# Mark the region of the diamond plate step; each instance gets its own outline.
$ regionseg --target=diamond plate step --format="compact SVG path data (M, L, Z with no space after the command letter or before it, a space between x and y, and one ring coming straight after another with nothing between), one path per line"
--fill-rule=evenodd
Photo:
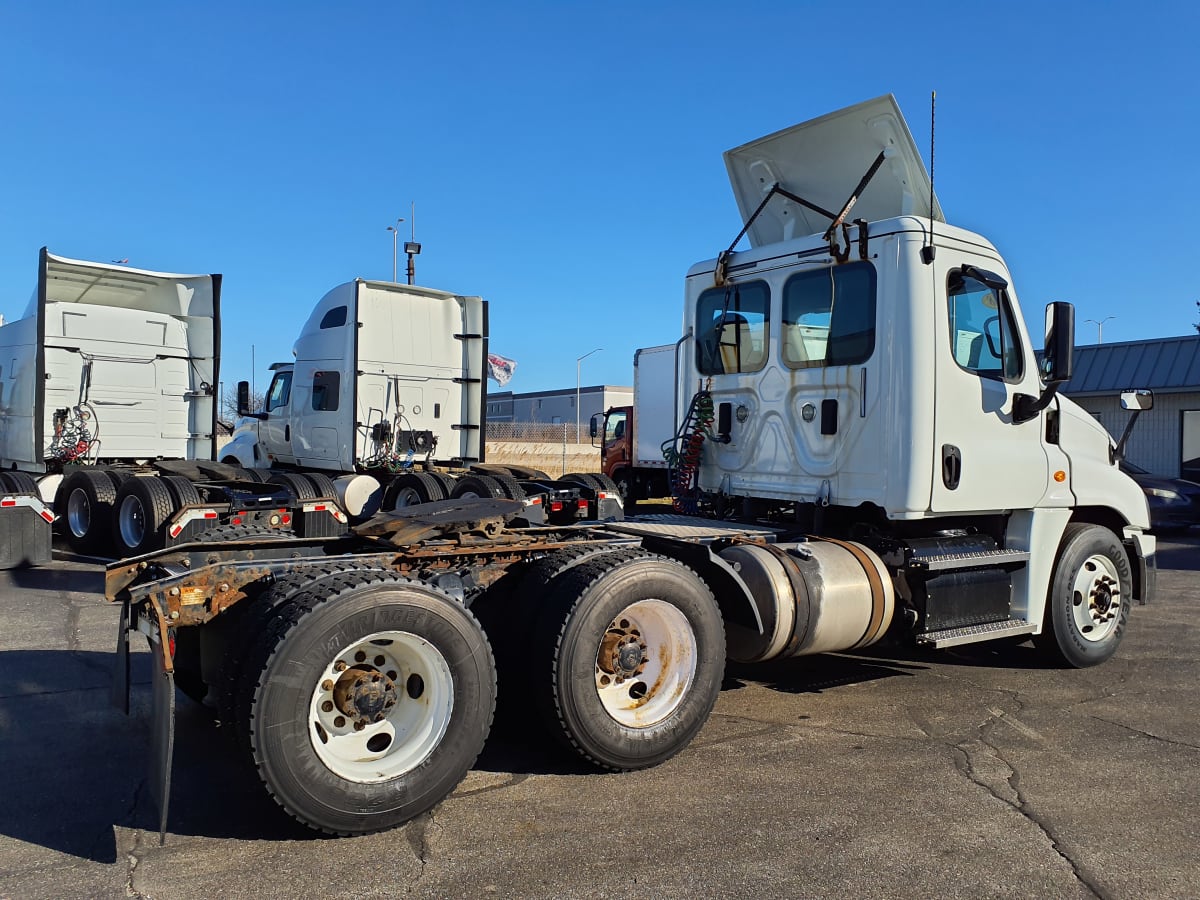
M915 557L909 560L907 567L912 570L934 572L974 568L994 567L1020 564L1029 560L1031 554L1027 551L1013 550L993 550L933 556Z
M1005 621L995 622L972 626L928 632L917 636L918 645L940 648L985 641L1003 637L1034 633L1037 626L1033 623L1018 619L1012 619Z

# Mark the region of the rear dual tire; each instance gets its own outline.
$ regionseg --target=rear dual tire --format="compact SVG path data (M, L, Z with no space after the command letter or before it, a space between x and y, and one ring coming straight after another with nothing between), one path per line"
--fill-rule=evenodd
M495 669L488 641L471 613L442 592L392 575L363 580L360 574L323 579L319 590L301 592L277 611L278 625L264 632L253 655L262 660L249 709L248 737L254 761L269 792L293 817L318 830L346 836L392 828L431 808L454 789L477 757L489 732L495 701Z
M598 767L619 771L645 768L664 762L685 748L705 723L718 696L724 672L725 638L721 614L709 589L694 572L676 561L643 553L618 552L572 562L549 584L550 596L537 624L541 685L535 685L539 705L554 737Z

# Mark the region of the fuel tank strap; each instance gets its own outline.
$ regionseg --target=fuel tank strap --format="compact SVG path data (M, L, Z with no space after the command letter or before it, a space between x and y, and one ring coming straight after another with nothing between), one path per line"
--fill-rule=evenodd
M798 615L793 622L792 632L779 656L784 658L792 656L815 626L814 618L815 606L808 598L808 590L798 566L785 550L774 544L756 544L752 545L767 551L779 561L786 575L793 593L792 603L798 605L801 598L806 599L804 604L806 615L802 629Z

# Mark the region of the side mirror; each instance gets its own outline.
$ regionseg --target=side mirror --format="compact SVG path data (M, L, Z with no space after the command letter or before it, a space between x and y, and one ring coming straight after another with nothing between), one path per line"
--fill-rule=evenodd
M1070 380L1073 370L1074 328L1074 306L1066 302L1054 302L1046 306L1046 324L1042 370L1042 380L1047 385L1064 383Z
M238 382L238 415L250 415L250 382Z
M596 438L599 433L599 421L601 414L595 414L590 418L589 427L589 433L591 438Z
M1123 409L1140 411L1153 409L1153 393L1149 390L1140 389L1122 392L1120 396L1120 404Z

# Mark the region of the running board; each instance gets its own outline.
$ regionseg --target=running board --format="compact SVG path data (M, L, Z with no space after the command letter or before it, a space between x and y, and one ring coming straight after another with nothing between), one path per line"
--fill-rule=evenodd
M964 644L980 642L1005 637L1032 634L1036 629L1036 625L1027 621L1018 619L995 622L972 626L933 631L917 635L917 644L923 646L932 646L939 649Z
M1011 550L992 550L986 551L930 556L915 556L909 560L907 567L918 571L935 572L979 568L1018 566L1028 561L1030 557L1029 551Z

